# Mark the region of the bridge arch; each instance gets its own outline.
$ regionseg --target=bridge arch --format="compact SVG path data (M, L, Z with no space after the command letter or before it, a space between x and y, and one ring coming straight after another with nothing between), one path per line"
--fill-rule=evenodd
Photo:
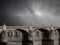
M28 45L29 38L28 40L29 35L28 32L22 29L15 29L17 30L21 32L22 32L22 37L23 35L22 40L22 45Z
M32 36L33 34L33 45L42 45L42 32L39 30L34 30Z
M42 33L42 40L48 40L50 32L49 30L41 28L42 29L37 29L40 30Z
M40 30L35 30L33 31L33 37L38 39L39 38L40 40L42 39L42 32ZM38 38L37 37L38 37Z
M57 44L58 45L60 44L60 28L57 28L56 31L56 44L55 45Z
M58 31L59 35L59 41L60 39L60 28L55 29ZM60 44L60 41L59 42Z
M8 33L8 37L13 37L11 36L17 37L23 34L21 33L23 32L21 32L17 30L13 30L6 32Z
M60 33L60 28L55 29L58 30Z
M8 38L7 45L22 45L22 33L20 31L16 30L12 30L7 32L8 33L8 37L7 40Z
M2 31L2 34L4 34L4 36L9 37L7 38L7 43L9 45L9 44L12 45L11 43L14 42L18 41L19 40L21 43L20 45L28 45L28 43L27 42L29 41L28 36L30 35L28 33L27 31L21 29L16 29L16 30L10 30L6 32L6 31ZM19 39L17 38L17 33L20 32L21 35L20 35ZM6 33L6 35L5 34ZM4 38L5 38L5 37ZM18 40L17 39L18 39ZM20 39L20 40L19 39ZM17 45L18 45L18 44Z
M15 29L17 30L21 32L22 32L23 37L22 38L23 40L21 41L28 41L28 36L29 36L27 31L20 29Z
M10 30L10 31L6 31L6 30L4 30L2 31L0 36L1 36L1 40L0 41L1 41L1 45L3 44L6 44L6 45L14 45L16 44L19 45L19 44L22 45L22 33L16 30ZM17 34L19 37L15 37L16 35ZM17 32L16 34L15 32ZM18 32L20 33L18 34ZM15 43L18 42L18 43ZM10 33L11 33L11 34ZM11 35L11 36L10 36Z
M49 45L49 43L50 41L51 43L50 44L52 44L52 43L50 40L49 39L50 31L44 28L42 28L37 30L40 30L42 33L42 45L47 45L45 44Z

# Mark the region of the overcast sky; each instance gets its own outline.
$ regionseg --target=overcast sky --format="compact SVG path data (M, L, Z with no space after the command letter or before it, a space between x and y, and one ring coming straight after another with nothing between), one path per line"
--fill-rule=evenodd
M3 24L5 21L6 25L37 25L37 26L45 24L46 25L52 25L50 24L56 25L60 25L60 0L0 0L0 25L4 25Z

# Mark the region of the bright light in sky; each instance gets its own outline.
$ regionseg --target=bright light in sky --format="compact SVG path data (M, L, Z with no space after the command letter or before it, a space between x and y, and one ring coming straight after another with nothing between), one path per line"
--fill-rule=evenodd
M43 17L43 13L41 12L36 11L35 14L40 17Z

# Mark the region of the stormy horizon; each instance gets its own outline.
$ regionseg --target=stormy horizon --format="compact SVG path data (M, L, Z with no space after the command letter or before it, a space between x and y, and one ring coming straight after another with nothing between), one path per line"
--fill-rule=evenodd
M5 23L7 25L26 25L39 26L44 24L45 25L51 25L51 24L55 26L55 25L60 26L60 0L0 0L0 25L3 25Z

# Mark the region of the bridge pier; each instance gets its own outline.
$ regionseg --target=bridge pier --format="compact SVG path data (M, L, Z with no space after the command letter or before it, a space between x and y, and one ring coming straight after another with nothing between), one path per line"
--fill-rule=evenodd
M49 30L51 31L42 32L43 34L42 45L59 45L59 32L56 30Z
M0 34L1 39L0 40L0 44L3 45L7 45L7 31L3 30Z
M22 35L21 35L21 38L19 36L20 33L17 33L16 31L14 32L14 31L11 31L11 33L8 34L8 36L10 36L10 38L9 39L7 38L7 33L6 30L4 32L2 32L1 40L0 41L2 41L2 42L0 42L1 45L10 45L8 44L9 43L9 40L10 38L13 38L11 40L15 41L15 40L17 41L17 40L22 39L20 40L21 41L21 45L59 45L59 42L60 42L59 39L60 34L59 34L60 32L58 32L58 30L50 30L50 31L46 30L43 33L41 30L34 30L34 31L32 31L32 33L31 33L31 31L28 32L24 30L20 30L19 32L21 32ZM4 39L7 39L7 40L4 40ZM5 42L3 42L3 39ZM19 39L17 37L19 37ZM3 36L5 36L3 37ZM14 36L12 37L12 36ZM29 33L30 32L30 33ZM32 34L32 35L31 35ZM15 37L15 38L14 37ZM17 44L17 43L16 44Z
M60 45L60 28L56 29L59 31L59 45Z
M33 45L42 45L42 32L39 30L35 30L33 33Z
M49 39L50 34L49 36L50 32L50 31L47 30L41 33L43 33L42 45L54 45L54 40L51 40L51 38Z

